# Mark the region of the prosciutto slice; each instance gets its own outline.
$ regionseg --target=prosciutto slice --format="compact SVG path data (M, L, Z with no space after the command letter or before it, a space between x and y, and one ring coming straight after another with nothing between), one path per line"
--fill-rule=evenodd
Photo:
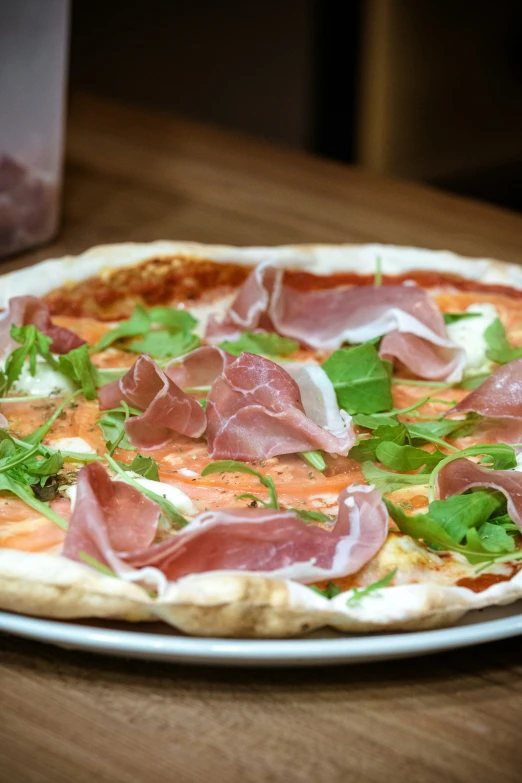
M221 375L215 380L207 397L207 435L209 454L213 459L236 459L246 461L269 458L273 456L317 449L321 449L331 453L346 455L355 441L355 434L349 420L337 422L338 435L321 426L306 414L298 385L284 368L265 358L245 352L237 359L225 367ZM326 422L327 414L322 410L321 414Z
M160 513L160 508L138 490L123 482L113 482L106 471L99 463L93 462L83 467L78 474L76 499L63 546L63 555L72 559L81 560L80 554L85 553L105 564L120 574L129 569L118 556L118 552L149 547L154 540L157 530Z
M176 359L165 368L165 374L181 388L193 388L210 386L228 364L235 361L236 357L215 346L203 346L192 351L185 356L181 363Z
M118 407L123 399L128 405L144 411L142 415L130 417L125 424L125 430L131 443L138 448L143 449L159 448L171 442L174 432L191 437L199 437L204 432L206 424L205 413L197 401L177 386L158 366L149 356L141 355L127 373L120 379L100 388L98 394L101 411Z
M320 365L293 363L289 362L280 364L298 385L304 410L307 416L320 426L340 439L348 437L355 439L351 416L344 411L339 410L335 390L331 381Z
M267 262L258 266L245 281L224 320L220 323L214 318L209 319L206 338L213 342L235 337L245 330L266 329L294 339L315 349L336 349L345 342L361 343L386 334L392 338L383 340L382 356L399 359L414 373L428 379L454 381L460 380L465 362L465 353L448 338L442 315L434 301L419 286L406 285L341 287L308 291L294 289L284 284L283 271Z
M64 554L73 559L81 559L78 554L83 551L109 566L121 576L135 578L152 577L151 568L157 569L157 585L165 587L165 580L174 581L188 575L219 571L241 571L282 579L292 579L304 583L345 576L358 571L377 553L386 539L388 528L388 515L379 492L374 487L353 485L340 493L338 519L331 530L304 523L295 513L269 509L240 509L203 512L176 534L162 543L150 545L156 530L157 518L150 507L156 505L145 499L140 509L143 521L140 526L136 490L119 482L112 483L99 464L93 463L80 470L77 500L65 540ZM136 569L133 575L129 567Z
M19 345L10 336L11 326L22 326L33 325L45 335L53 339L50 348L51 352L58 354L64 354L84 344L84 340L68 329L53 324L50 318L48 307L41 299L33 296L20 296L9 299L8 308L0 317L0 358L4 358Z
M486 417L493 418L522 419L522 359L518 359L498 368L481 384L456 405L449 413L476 412Z
M493 470L485 468L465 458L461 458L453 461L440 470L437 480L437 488L439 496L442 499L461 494L474 487L488 487L499 491L506 497L508 514L516 525L522 530L522 474L516 470Z

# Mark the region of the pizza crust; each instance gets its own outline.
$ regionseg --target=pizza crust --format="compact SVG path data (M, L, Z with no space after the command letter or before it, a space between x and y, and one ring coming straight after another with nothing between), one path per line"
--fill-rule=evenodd
M295 636L327 626L345 632L355 633L390 630L422 630L451 624L471 610L493 605L506 604L522 599L522 572L479 593L466 588L428 582L387 587L350 608L345 604L350 593L344 593L330 600L295 582L269 579L255 574L219 572L190 576L171 584L160 600L154 600L137 585L100 574L89 567L55 555L0 549L0 608L19 613L64 619L83 618L121 619L136 622L160 618L185 633L202 636L266 638ZM375 273L378 258L384 272L397 274L417 270L441 271L491 284L503 284L522 290L522 269L518 266L488 259L467 259L449 252L379 245L311 245L262 248L242 248L162 241L146 244L131 243L96 247L78 256L51 260L0 276L0 308L5 308L10 297L25 294L43 295L68 282L75 283L97 274L110 278L111 270L140 263L159 256L185 255L193 258L253 265L268 258L288 268L302 268L322 275L350 269L363 274Z
M189 635L214 637L275 638L296 636L327 627L343 632L358 633L385 631L427 630L448 625L458 620L470 610L514 602L522 598L522 571L508 582L499 583L478 594L466 588L431 583L404 585L384 588L351 608L345 604L351 593L345 592L330 600L295 582L271 579L248 573L216 572L190 576L171 584L160 600L154 600L137 585L100 574L88 567L58 556L4 549L0 551L0 608L19 613L59 619L98 618L135 622L160 619Z

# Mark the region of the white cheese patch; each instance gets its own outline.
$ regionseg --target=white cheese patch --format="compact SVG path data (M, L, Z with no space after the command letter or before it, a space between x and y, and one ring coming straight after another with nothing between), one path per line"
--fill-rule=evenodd
M219 320L223 318L229 309L237 293L232 291L230 294L220 297L209 303L194 304L187 308L190 313L199 321L193 332L202 338L205 334L206 326L210 316L213 315Z
M169 500L176 508L181 513L188 516L196 515L198 511L190 498L178 488L163 482L147 479L129 470L129 476L134 479L137 483L149 490ZM66 495L70 498L72 508L74 508L76 499L77 489L77 485L70 485L64 491ZM119 475L112 480L117 481L125 481Z
M480 314L476 317L459 320L447 326L448 334L451 340L464 349L466 356L466 361L463 377L490 372L492 364L486 357L487 344L484 338L484 332L499 316L498 312L492 304L485 303L471 304L465 312Z
M520 453L516 455L516 467L512 469L519 472L522 472L522 452L520 452Z
M47 445L56 450L65 451L88 454L95 454L96 452L88 442L79 437L63 437L65 438L51 439L47 441Z
M11 387L14 392L22 392L28 395L51 395L51 393L59 393L63 392L70 393L74 391L75 387L72 381L60 373L54 370L46 363L42 360L37 360L36 373L34 377L30 374L28 361L24 364L20 376Z

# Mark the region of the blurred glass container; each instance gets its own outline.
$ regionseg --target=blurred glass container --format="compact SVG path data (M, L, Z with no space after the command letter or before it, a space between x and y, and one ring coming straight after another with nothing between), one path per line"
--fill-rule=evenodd
M42 243L50 239L57 231L60 212L65 94L69 27L69 0L0 0L0 258Z

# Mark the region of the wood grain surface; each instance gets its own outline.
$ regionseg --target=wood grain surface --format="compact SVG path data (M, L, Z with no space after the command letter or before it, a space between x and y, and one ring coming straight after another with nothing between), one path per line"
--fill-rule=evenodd
M304 670L226 670L125 661L65 651L5 636L0 638L0 780L12 783L198 782L358 782L485 783L522 780L522 641L516 639L451 653L400 662ZM246 244L322 241L379 241L452 249L463 254L522 260L522 217L412 184L380 179L371 174L188 122L139 112L82 96L74 100L70 120L63 229L56 243L5 263L2 270L53 256L79 252L96 243L165 238Z

